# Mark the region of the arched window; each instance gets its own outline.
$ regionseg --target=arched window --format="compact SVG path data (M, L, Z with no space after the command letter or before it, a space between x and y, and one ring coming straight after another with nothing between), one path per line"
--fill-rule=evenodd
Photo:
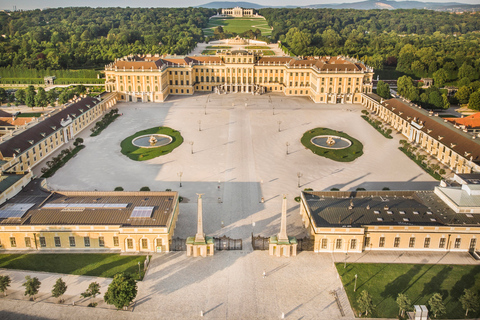
M341 94L341 87L339 87L338 90L338 94Z
M330 86L329 91L329 93L332 93L332 88Z
M147 86L147 92L150 92L150 86Z
M347 93L349 94L351 90L350 91L350 87L347 88Z
M128 91L131 92L131 86L129 84L128 89Z
M138 92L140 92L141 91L141 87L139 85L138 87Z
M120 86L120 91L123 92L123 86Z
M155 86L155 91L158 91L158 86Z
M321 93L324 93L324 88L322 86L321 91Z

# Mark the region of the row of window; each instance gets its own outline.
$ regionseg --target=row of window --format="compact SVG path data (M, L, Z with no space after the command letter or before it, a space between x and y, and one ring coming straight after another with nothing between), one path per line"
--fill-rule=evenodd
M45 237L40 236L39 241L40 247L44 248L47 247L47 242ZM61 242L61 238L55 235L54 239L54 243L55 247L62 247ZM76 237L70 236L69 239L69 243L70 247L76 247ZM25 247L32 247L31 242L31 237L25 237L24 239L25 243ZM86 236L88 237L83 237L84 245L86 247L90 247L90 237ZM11 247L17 247L16 237L10 237L10 243ZM105 242L104 237L99 237L98 239L99 243L99 247L105 247ZM113 237L114 246L119 246L119 240L117 236Z
M335 239L335 249L339 250L343 248L343 239ZM357 239L350 239L350 245L349 249L354 251L357 247ZM328 249L328 239L325 238L321 240L321 249ZM431 238L425 238L424 241L423 248L430 248L431 242ZM412 236L409 240L409 248L414 248L415 246L416 238ZM459 249L461 245L461 238L456 238L454 244L454 248ZM439 242L439 248L445 248L446 242L446 238L441 238ZM394 242L394 247L399 249L400 245L400 237L395 237ZM370 247L371 243L370 242L370 237L365 237L364 244L365 248ZM379 242L379 247L381 248L385 247L385 237L380 237ZM470 242L470 249L475 249L476 245L476 238L472 238Z

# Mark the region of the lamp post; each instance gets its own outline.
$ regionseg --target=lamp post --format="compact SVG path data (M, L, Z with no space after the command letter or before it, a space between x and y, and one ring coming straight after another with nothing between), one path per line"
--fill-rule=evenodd
M138 262L139 271L139 275L141 273L140 264L140 262Z
M355 274L355 281L354 288L354 292L356 292L357 277L357 274Z
M207 110L207 106L205 103L204 108L204 114L207 115L206 108Z
M288 148L290 144L288 143L290 142L286 142L286 153L288 156L289 152Z
M201 120L198 120L199 127L199 131L201 131Z
M303 175L301 172L297 172L298 182L298 186L300 189L300 179Z
M272 115L275 115L275 108L276 107L272 106Z
M278 124L278 132L281 132L280 126L282 122L283 121L279 121L277 122Z
M182 179L181 181L183 173L184 172L178 172L177 174L179 178L179 186L182 187Z
M191 154L193 154L193 148L194 142L192 141L190 142L189 142L191 146Z

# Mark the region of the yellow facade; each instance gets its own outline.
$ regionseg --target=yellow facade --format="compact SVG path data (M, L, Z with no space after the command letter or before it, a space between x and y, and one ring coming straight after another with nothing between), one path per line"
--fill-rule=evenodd
M126 57L105 67L106 81L105 89L109 92L117 92L119 100L151 102L163 101L170 95L193 95L196 91L217 93L238 92L260 94L267 92L280 92L288 96L309 96L315 103L361 103L361 93L371 93L373 70L353 59L341 57L324 57L304 60L285 57L263 57L254 51L234 51L218 52L215 57L172 57L148 56Z

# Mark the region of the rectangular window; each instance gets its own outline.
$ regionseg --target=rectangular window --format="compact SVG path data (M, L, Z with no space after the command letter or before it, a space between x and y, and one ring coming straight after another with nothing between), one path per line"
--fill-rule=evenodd
M379 242L379 247L384 247L385 245L385 237L380 237Z
M413 237L411 237L409 241L409 246L410 248L414 248L415 246L415 238Z
M370 246L370 237L365 237L364 242L364 247L366 248Z
M336 249L342 249L342 239L337 239L336 242Z
M118 236L114 236L113 239L113 245L118 247L119 245L119 240Z
M439 242L439 248L445 248L446 238L441 238Z
M127 248L129 249L133 249L133 239L127 239Z
M328 241L328 239L324 239L326 238L322 239L321 244L321 248L323 249L327 249Z
M476 247L476 240L477 240L476 238L472 238L470 242L469 250L471 251L475 251Z
M54 237L55 248L56 247L61 247L61 244L60 237L56 236L58 237Z
M11 247L16 247L16 241L15 237L10 237L10 241Z
M86 247L90 247L90 239L87 235L87 237L84 237L84 246Z
M357 241L356 239L352 239L350 245L350 249L356 249L357 245Z
M70 237L69 238L70 247L75 247L76 245L75 241L75 237L72 236Z
M25 247L31 247L31 238L29 237L25 237Z
M429 248L430 246L430 238L425 238L424 243L424 248Z
M395 237L394 242L394 247L397 248L399 247L400 243L400 237Z
M148 249L148 239L143 238L142 241L142 249Z
M41 236L42 237L39 237L40 246L42 247L46 247L46 241L45 237Z
M456 249L460 248L461 242L461 238L457 238L456 240L455 238L455 245L454 245Z
M104 238L103 236L98 238L99 242L99 247L104 247L105 245Z

